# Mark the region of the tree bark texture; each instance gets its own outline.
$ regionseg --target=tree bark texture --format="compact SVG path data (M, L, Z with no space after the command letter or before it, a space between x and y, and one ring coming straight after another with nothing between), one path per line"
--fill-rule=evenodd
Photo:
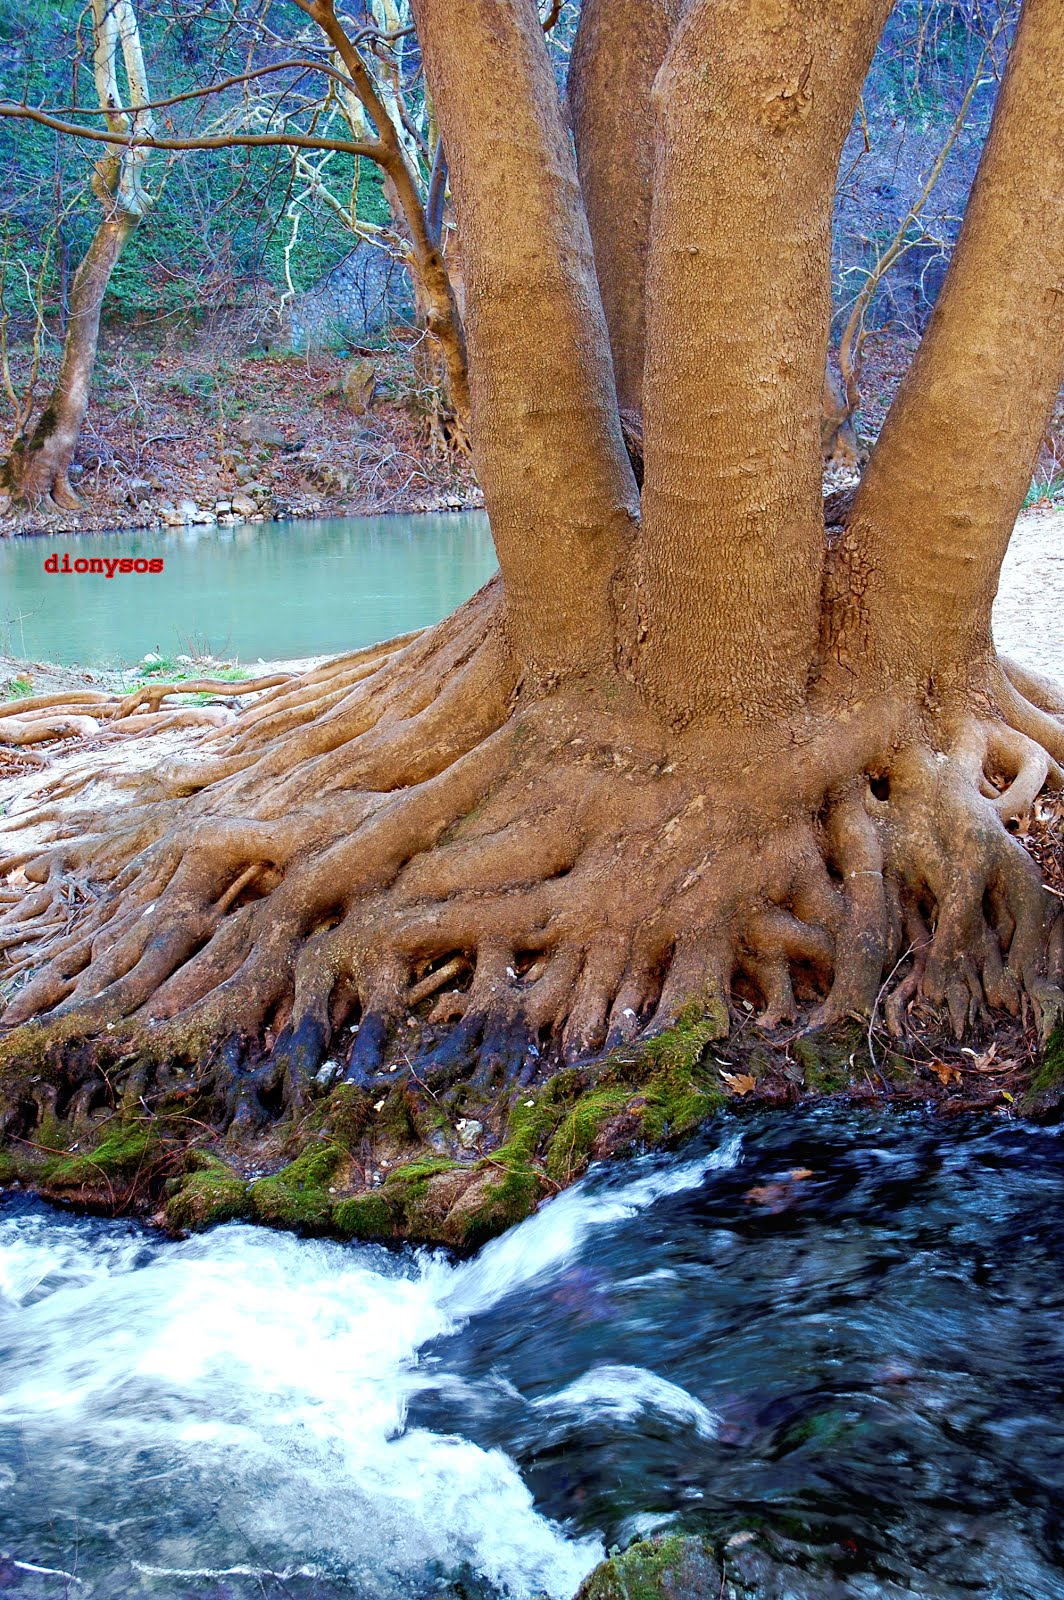
M681 0L584 0L568 73L568 92L581 187L594 247L596 270L610 340L618 400L622 410L641 412L645 338L646 264L653 185L655 141L653 86L682 10Z
M1007 544L1031 479L1040 443L1064 377L1064 145L1061 105L1064 82L1064 9L1053 0L1026 0L951 267L919 349L893 403L856 501L840 563L838 601L844 614L838 648L883 680L943 686L983 672L992 652L991 609Z
M823 535L820 430L828 326L831 209L839 156L891 0L761 0L695 0L677 33L658 83L661 122L648 272L644 440L643 535L640 548L640 676L655 703L673 719L760 720L785 713L804 701L819 627Z
M606 333L587 222L568 131L535 7L480 0L416 0L414 10L431 92L444 137L462 240L475 459L504 577L510 638L534 676L606 666L613 657L614 612L610 588L635 529L637 494L621 434ZM476 116L464 114L475 99Z

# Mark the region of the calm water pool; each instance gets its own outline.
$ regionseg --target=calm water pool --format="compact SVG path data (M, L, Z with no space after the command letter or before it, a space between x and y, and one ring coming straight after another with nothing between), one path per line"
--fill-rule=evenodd
M478 588L494 569L495 559L486 517L475 512L441 515L394 516L25 539L0 540L0 650L22 658L98 666L135 662L150 650L171 656L194 648L251 661L330 653L355 648L440 619ZM164 559L161 574L45 574L47 559L66 554L74 561L105 558Z

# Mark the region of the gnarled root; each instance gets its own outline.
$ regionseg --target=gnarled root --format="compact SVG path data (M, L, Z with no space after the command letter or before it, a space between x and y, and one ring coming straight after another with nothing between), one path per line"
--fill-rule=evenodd
M1064 725L1036 687L996 670L986 694L932 711L901 698L848 704L767 732L668 732L623 684L524 697L505 649L492 585L440 629L278 687L221 737L209 736L210 758L173 767L134 801L115 830L86 813L76 834L57 815L54 843L20 865L34 889L0 911L0 956L16 979L3 1022L17 1041L98 1041L108 1058L159 1082L190 1057L223 1122L256 1123L284 1108L301 1113L324 1073L370 1089L406 1078L434 1096L460 1080L485 1090L528 1084L562 1059L580 1060L669 1026L695 1002L726 1033L730 1007L755 1009L764 1028L806 1020L816 1026L881 1007L889 1029L900 1035L915 1004L947 1014L958 1037L994 1012L1031 1006L1044 1025L1057 1014L1064 942L1059 907L1013 828L1061 773ZM100 1081L99 1057L87 1052L83 1093Z

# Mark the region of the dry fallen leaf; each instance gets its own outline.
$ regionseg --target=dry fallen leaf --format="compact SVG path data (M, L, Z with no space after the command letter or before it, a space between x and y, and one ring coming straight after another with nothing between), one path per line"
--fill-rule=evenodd
M731 1094L741 1097L753 1091L756 1086L756 1080L750 1074L735 1074L722 1070L719 1075L726 1085Z
M797 1181L804 1180L813 1177L814 1173L813 1169L803 1168L799 1168L790 1170L790 1178Z
M744 1193L743 1200L764 1207L774 1214L779 1214L797 1203L800 1196L792 1183L779 1181L754 1186Z
M938 1060L929 1063L931 1069L935 1074L943 1086L948 1086L951 1082L960 1082L960 1071L955 1065Z
M979 1053L967 1048L962 1049L962 1053L971 1057L971 1070L987 1073L998 1074L1014 1070L1018 1064L1013 1058L997 1058L997 1042L991 1044L987 1052Z

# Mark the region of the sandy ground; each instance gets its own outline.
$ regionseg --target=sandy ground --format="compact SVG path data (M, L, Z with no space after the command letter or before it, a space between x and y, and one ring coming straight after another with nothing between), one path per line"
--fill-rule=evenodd
M1000 653L1014 657L1025 666L1064 683L1064 507L1035 508L1020 517L1004 563L994 614L995 640Z

